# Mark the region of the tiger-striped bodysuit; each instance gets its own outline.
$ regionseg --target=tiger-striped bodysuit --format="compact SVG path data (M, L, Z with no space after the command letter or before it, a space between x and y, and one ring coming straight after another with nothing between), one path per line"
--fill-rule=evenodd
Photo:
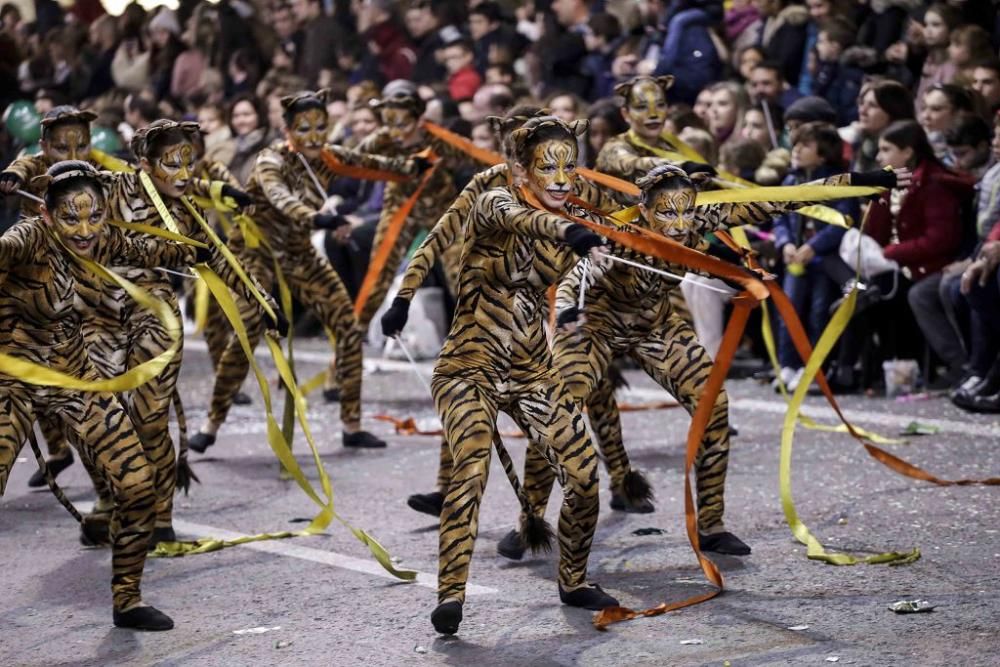
M564 493L558 533L560 549L559 583L566 591L585 585L588 557L598 514L596 456L573 398L560 378L552 372L551 357L543 326L544 293L570 270L578 259L567 246L559 243L569 225L562 217L527 207L505 188L495 188L479 196L466 224L455 319L436 365L431 383L434 398L455 463L440 519L439 601L464 601L466 581L478 527L479 507L485 487L498 411L508 412L558 472ZM588 215L581 209L570 207L575 214Z
M115 501L111 524L112 556L112 588L115 609L123 610L141 602L140 585L147 547L155 522L157 500L153 467L149 464L127 414L114 394L104 392L94 393L28 384L8 376L0 376L0 496L4 491L10 470L37 415L56 413L72 433L81 458L90 463L110 489ZM47 223L37 217L21 221L0 238L0 261L7 276L0 287L0 351L89 381L102 377L90 358L81 329L81 315L75 304L76 292L72 266L76 262L47 229ZM99 261L117 257L142 266L175 265L192 261L193 254L190 249L152 239L130 238L116 229L108 228L96 249L95 258Z
M449 252L461 253L465 238L464 226L474 205L482 193L494 188L506 186L508 182L509 168L505 162L478 173L465 187L434 226L413 255L404 273L397 297L411 302L416 291L423 283L438 258ZM618 209L616 201L602 189L581 177L574 180L574 196L600 210L611 211ZM451 479L452 463L451 448L442 439L437 480L438 491L444 494Z
M156 526L170 527L176 477L174 445L169 430L169 415L182 361L182 349L158 376L130 393L128 401L130 416L150 461L155 466L158 501ZM137 173L116 173L108 194L109 217L128 223L142 223L167 228L139 180ZM155 357L169 348L172 342L168 331L154 315L126 301L125 317L128 324L126 367L131 368ZM137 268L113 261L112 268L170 305L176 316L181 318L176 294L167 275L157 271ZM208 237L186 208L180 198L161 197L182 235L208 244ZM231 290L247 298L249 291L220 253L212 247L212 256L208 264ZM193 178L191 188L192 195L210 197L211 183ZM116 291L106 291L105 298L114 300L122 298Z
M418 231L424 229L429 231L442 213L455 198L457 193L451 171L471 163L471 157L435 137L428 137L426 141L413 148L403 148L394 142L385 128L380 128L367 137L358 147L358 151L399 158L429 147L442 162L428 182L410 213L358 318L362 331L366 330L372 318L383 302L394 277L398 271L404 257ZM420 178L409 181L388 183L384 192L382 212L376 227L371 256L372 262L381 245L394 214L419 186ZM456 294L461 246L448 246L441 249L440 256L449 290Z
M680 290L677 283L640 269L616 264L586 288L584 309L580 312L585 321L576 332L558 330L553 343L555 366L577 398L586 402L590 421L611 478L612 489L619 491L630 467L622 436L620 414L611 388L604 378L612 356L629 353L649 375L674 396L689 413L693 413L713 363L688 322L675 312L666 293ZM724 388L717 398L695 462L698 497L698 525L702 535L723 531L724 490L729 448L728 400ZM704 252L707 248L706 235L712 231L750 224L760 224L783 211L805 206L808 202L763 202L747 204L716 204L696 208L694 228L687 245ZM554 478L545 461L529 450L525 465L524 487L535 512L543 515ZM582 265L561 283L557 296L557 308L561 310L577 305ZM678 269L655 259L630 257L648 265L678 273ZM849 184L845 174L811 184L836 185ZM625 256L626 251L619 249L614 253Z
M259 154L246 189L255 201L255 220L263 238L259 246L251 248L239 229L234 228L230 246L250 273L269 286L276 281L275 266L279 268L294 298L313 311L336 340L337 378L341 391L341 420L346 423L358 422L361 416L362 352L362 332L355 317L351 300L339 277L328 261L313 246L310 239L314 216L323 206L328 188L335 175L321 159L307 162L324 191L318 191L300 157L283 142L277 142ZM249 370L249 362L234 334L230 339L217 365L209 420L217 426L223 423ZM408 175L412 165L405 158L384 158L331 146L327 149L341 162L347 165ZM256 305L239 299L239 308L251 345L256 346L263 332L261 317Z

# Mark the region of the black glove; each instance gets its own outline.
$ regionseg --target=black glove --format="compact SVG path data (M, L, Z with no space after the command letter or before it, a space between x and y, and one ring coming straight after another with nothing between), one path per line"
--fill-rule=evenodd
M22 187L23 182L20 176L12 172L2 172L0 175L0 196L14 193L14 191Z
M210 262L214 254L211 248L195 247L195 264L206 264Z
M850 181L851 185L862 186L870 186L881 187L889 189L895 188L897 184L897 177L894 171L881 169L867 172L850 172Z
M410 158L412 165L414 175L418 176L423 174L433 166L433 164L430 160L423 156L418 155Z
M275 317L273 318L265 312L265 319L267 320L269 329L277 331L281 337L285 337L289 334L290 325L284 314L280 308L275 308L274 311Z
M401 332L407 322L410 303L408 300L398 296L393 299L391 306L382 316L380 321L383 335L387 337L391 337L396 335Z
M246 208L253 204L253 199L249 194L230 185L223 185L221 189L221 193L223 197L232 199L240 210Z
M318 229L335 230L349 223L345 216L338 214L321 212L314 215L313 220L313 226Z
M578 322L580 315L580 310L576 306L572 306L557 313L556 322L557 328L562 329L568 325Z
M572 223L566 230L564 234L564 242L571 247L575 254L582 257L587 255L590 249L604 245L604 239L600 236L578 223Z
M685 161L679 165L689 176L696 173L704 173L714 177L718 175L717 170L712 165L705 163L701 163L693 161Z

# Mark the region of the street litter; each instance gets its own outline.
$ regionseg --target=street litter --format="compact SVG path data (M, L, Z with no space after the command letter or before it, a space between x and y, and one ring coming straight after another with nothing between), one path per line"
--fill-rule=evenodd
M811 626L807 625L797 625L795 626L791 626L787 628L788 630L793 631L802 631L807 629Z
M274 649L280 649L285 648L291 646L293 642L291 641L280 640L275 642Z
M829 662L833 663L835 662L839 662L840 659L839 656L830 656L826 658L826 661Z
M924 424L916 421L912 421L899 433L902 435L916 436L925 435L934 435L940 433L940 428L937 426L928 424Z
M416 646L414 650L415 650L416 653L422 654L426 654L428 649L422 646Z
M680 640L680 645L702 645L704 640L698 639L686 639L684 640Z
M659 535L665 533L665 531L661 529L657 528L641 528L633 531L632 534L638 536Z
M901 600L889 605L888 609L898 614L913 613L929 612L935 609L936 606L925 600Z
M261 627L256 627L238 630L233 631L233 634L239 635L262 634L267 632L281 629L281 626L267 627L259 626Z

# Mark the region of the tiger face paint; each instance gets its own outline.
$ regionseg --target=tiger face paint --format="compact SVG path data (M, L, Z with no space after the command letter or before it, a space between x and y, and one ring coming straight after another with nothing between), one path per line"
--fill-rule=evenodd
M77 191L70 192L63 196L54 210L47 213L57 235L65 245L80 256L89 258L94 254L94 250L105 230L105 208L103 198L90 188L83 188Z
M143 168L150 176L157 191L167 197L176 198L182 196L187 190L194 175L194 167L196 160L194 147L188 141L165 147L159 158L143 158L142 163Z
M655 141L662 132L667 119L668 105L666 95L663 89L656 81L644 79L637 82L630 90L626 101L625 116L630 125L630 129L647 141Z
M91 139L89 125L81 123L65 123L57 125L50 130L46 131L45 136L40 142L43 153L52 163L68 160L88 160L90 156L90 145Z
M382 109L380 114L382 123L386 128L392 140L398 145L406 146L416 142L420 119L407 109L388 107Z
M648 202L640 205L640 211L649 228L666 236L677 242L687 245L693 240L695 229L695 208L696 192L691 189L685 188L672 190L660 189L652 192Z
M525 169L525 182L530 191L544 203L546 207L553 209L562 209L572 191L576 178L577 145L575 141L564 139L544 141L535 146L532 152L530 162Z
M318 159L326 143L329 129L329 117L325 110L313 108L295 114L287 130L288 137L293 147L309 159Z

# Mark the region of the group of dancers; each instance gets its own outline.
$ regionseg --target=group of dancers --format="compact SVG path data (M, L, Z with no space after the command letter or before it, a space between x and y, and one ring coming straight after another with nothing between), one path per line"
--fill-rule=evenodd
M670 263L607 241L601 229L645 229L697 251L705 250L709 232L761 222L806 202L766 202L696 205L697 191L713 181L711 166L662 157L678 149L664 135L672 77L640 77L616 88L629 131L609 142L596 162L601 169L639 188L629 196L580 175L578 148L588 122L564 122L535 107L519 106L492 122L503 149L503 161L478 173L458 194L451 173L474 158L423 123L423 103L409 82L391 82L374 104L383 126L353 151L327 143L329 120L324 92L304 92L284 98L285 139L261 151L245 189L222 166L206 161L197 124L158 120L135 134L130 165L90 149L90 112L58 106L43 117L41 154L18 159L0 174L0 194L21 194L23 218L0 238L0 352L27 365L5 364L0 379L0 494L18 453L38 421L50 449L46 469L31 480L41 486L72 462L72 445L93 480L98 499L81 528L87 544L111 544L114 625L145 630L171 629L170 616L141 602L140 583L147 550L175 539L171 516L175 486L190 476L184 446L177 455L167 425L171 406L180 407L177 382L182 358L178 298L169 273L197 265L212 270L232 293L251 348L264 336L284 336L290 326L271 294L278 281L325 325L337 349L326 395L339 398L344 447L381 448L386 443L361 427L362 333L382 303L418 229L428 229L380 323L387 337L403 330L412 298L435 263L442 263L457 306L430 385L444 430L436 491L409 497L413 509L440 516L438 603L430 618L437 632L454 635L459 629L492 448L496 448L509 477L517 477L496 432L497 412L507 412L529 438L518 524L497 546L501 555L518 560L527 548L545 548L551 536L543 515L555 479L564 489L557 531L559 598L567 605L599 611L619 603L586 576L598 512L597 445L608 468L615 511L652 512L652 489L643 474L631 466L624 445L610 364L615 356L628 355L693 414L713 362L676 306L678 282L663 275ZM330 183L346 175L388 181L372 254L395 236L362 305L354 303L331 265L309 240L314 229L326 229L346 243L351 223L326 203ZM700 549L744 556L751 548L724 527L724 490L730 443L727 396L722 390L715 403L695 461ZM216 376L206 422L188 443L198 453L213 445L251 365L238 336L215 305L205 331ZM895 173L840 174L822 184L896 186ZM206 209L220 218L237 211L251 211L253 225L205 223ZM72 381L37 383L37 367L59 371ZM638 214L622 227L610 214L634 203ZM555 328L547 329L550 288L555 290ZM593 443L582 419L585 407L596 438ZM404 205L410 210L400 230L397 214Z

